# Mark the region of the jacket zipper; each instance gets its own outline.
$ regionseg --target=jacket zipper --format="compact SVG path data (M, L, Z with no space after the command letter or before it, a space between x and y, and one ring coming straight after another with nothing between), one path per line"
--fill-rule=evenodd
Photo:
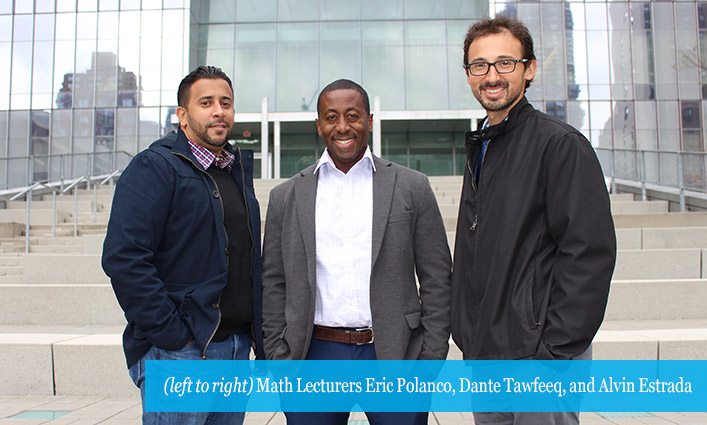
M218 320L214 329L212 333L204 347L202 353L202 360L206 360L206 351L217 331L220 324L222 318L220 306L221 302L221 298L222 294L220 294L217 302L218 308ZM190 159L184 155L176 152L171 152L174 154L182 157L191 163L195 168L209 177L218 191L218 186L215 180L206 171L202 170ZM222 213L222 217L225 215L224 208L220 194L218 198ZM225 230L225 225L224 227L224 231L227 243L225 244L227 248L229 243L228 239L228 235ZM246 211L248 209L246 204Z
M245 174L244 169L242 163L242 155L238 147L238 153L239 163L242 179L243 188L242 193L246 212L247 224L249 235L251 240L250 263L250 273L251 281L253 284L253 264L254 244L254 240L250 222L249 209L247 200L245 192L246 190ZM252 321L251 326L251 332L254 338L255 336L254 323Z
M472 187L474 191L474 195L476 202L477 208L476 208L474 220L470 228L471 231L475 231L478 226L478 211L480 207L478 193L478 189L475 178L474 173L471 167L470 161L468 158L467 162L467 166L470 172L472 184ZM486 158L488 154L488 150L490 146L490 142L489 140L484 156L480 165L479 174L479 181L483 170L483 166L485 162Z

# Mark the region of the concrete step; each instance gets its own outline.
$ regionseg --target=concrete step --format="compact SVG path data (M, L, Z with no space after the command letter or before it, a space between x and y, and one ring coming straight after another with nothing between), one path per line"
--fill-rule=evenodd
M84 326L109 325L113 326L125 323L124 315L109 284L23 284L0 283L0 323L7 325L80 325Z
M693 248L707 248L707 227L673 227L671 228L630 228L616 229L617 241L618 248L621 250L635 249L670 249Z
M73 212L76 206L73 198L62 197L57 199L56 205L58 210L66 212ZM38 210L53 210L53 203L51 198L48 200L33 200L30 205L31 211ZM93 211L94 199L80 199L77 206L79 211ZM6 201L6 209L15 209L26 210L26 201ZM110 205L110 198L107 203L96 202L97 208L99 211L103 209L105 205Z
M23 279L22 283L31 284L109 284L109 279L104 273L101 267L101 254L87 254L35 253L22 256Z
M650 279L652 280L614 280L611 284L609 300L604 320L671 320L702 319L706 318L704 301L707 300L707 279L684 279L662 280Z
M22 269L21 267L17 265L18 266L0 266L0 276L18 276L18 277L22 275Z
M9 223L17 223L25 225L27 221L26 211L22 209L0 209L0 222ZM54 219L53 210L37 209L32 209L30 213L30 226L37 225L51 225ZM56 211L56 222L59 223L64 222L70 215L68 212L60 211Z
M625 214L654 213L667 213L669 210L669 206L667 201L617 201L611 203L612 215Z
M0 328L0 356L14 360L0 365L0 380L7 384L0 387L1 394L46 395L52 394L69 396L88 395L96 396L115 395L135 395L137 390L128 377L122 350L120 331L114 328L88 330L84 327L59 327L55 333L49 332L53 327L35 327ZM597 335L593 344L594 358L602 360L612 359L643 360L707 359L707 323L703 321L628 321L606 322ZM461 354L452 341L448 359L461 359Z
M654 213L632 214L622 214L614 216L614 223L617 228L649 228L658 227L662 228L671 227L707 227L707 212L686 212L684 213Z
M617 252L617 260L613 276L613 280L670 279L700 279L704 277L702 267L703 259L703 249L664 249L662 250L621 250Z

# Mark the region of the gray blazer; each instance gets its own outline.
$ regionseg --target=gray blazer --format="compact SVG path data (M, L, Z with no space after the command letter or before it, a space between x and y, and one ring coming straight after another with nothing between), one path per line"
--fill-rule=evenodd
M451 259L442 218L428 179L425 175L374 156L373 200L372 268L370 282L370 301L377 359L446 359L450 329L450 283ZM316 291L315 204L317 181L312 165L271 190L268 206L263 249L263 315L264 347L267 359L305 359L312 338ZM416 273L419 280L419 289L416 283Z

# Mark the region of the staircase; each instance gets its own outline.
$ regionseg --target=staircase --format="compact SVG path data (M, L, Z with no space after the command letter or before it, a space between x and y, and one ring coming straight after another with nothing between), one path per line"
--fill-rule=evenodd
M31 201L29 253L25 253L25 228L26 214L24 202L7 202L6 209L0 211L0 358L13 360L0 363L0 395L135 395L137 390L128 377L121 344L125 321L109 283L100 266L100 255L112 194L108 188L79 191L77 215L74 211L74 195L57 197L56 237L52 237L52 197ZM612 210L616 224L619 253L605 320L594 342L594 357L598 359L707 359L707 314L703 305L707 297L707 271L703 265L707 262L707 213L668 213L668 203L660 201L642 202L633 200L633 195L612 195ZM442 212L449 242L453 249L462 177L431 177L431 182ZM263 228L270 188L283 180L255 180L256 193L260 201ZM461 353L452 344L449 359L461 358ZM73 237L75 219L79 237Z

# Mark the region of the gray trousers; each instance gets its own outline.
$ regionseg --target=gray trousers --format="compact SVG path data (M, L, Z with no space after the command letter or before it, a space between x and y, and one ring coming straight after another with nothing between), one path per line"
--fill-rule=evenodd
M474 418L476 425L579 425L579 412L474 412ZM586 351L571 360L592 360L592 345Z

